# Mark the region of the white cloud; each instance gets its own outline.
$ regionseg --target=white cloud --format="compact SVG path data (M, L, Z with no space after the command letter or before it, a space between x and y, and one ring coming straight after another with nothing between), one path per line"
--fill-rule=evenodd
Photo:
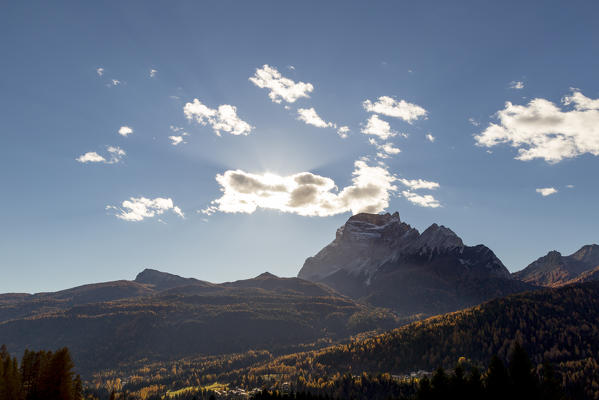
M133 129L127 126L121 126L118 131L118 135L119 134L122 136L126 137L130 134L133 133Z
M498 124L492 123L481 133L474 137L478 146L491 147L502 143L506 143L519 150L516 159L525 161L540 158L550 163L556 163L566 158L573 158L588 153L596 156L599 155L599 99L592 99L588 98L578 91L574 90L572 94L563 98L562 102L564 106L574 106L571 110L563 109L548 100L540 98L533 99L528 105L515 105L507 101L504 109L497 112Z
M554 194L558 192L558 190L552 187L547 187L549 188L538 188L537 187L536 192L541 194L544 197Z
M566 187L570 189L571 189L575 187L574 185L570 184L566 185Z
M111 79L112 85L115 86L119 85L121 82L119 80L115 79Z
M288 78L283 77L277 69L266 64L261 68L257 68L254 76L249 78L250 81L260 88L266 88L270 90L268 97L275 103L279 103L283 100L289 103L293 103L298 99L304 97L309 97L309 93L313 91L313 85L309 83L299 82L295 82Z
M167 137L173 142L170 143L174 146L176 146L184 142L183 136L173 136L175 135Z
M391 137L396 135L397 133L391 130L389 123L379 118L378 115L374 114L369 118L365 127L363 127L361 131L363 134L374 135L378 137L382 140L386 140Z
M107 149L108 155L108 159L101 155L96 152L88 152L76 158L77 161L83 163L94 163L115 164L121 161L126 154L124 150L117 146L108 146Z
M87 163L91 162L92 163L101 162L106 163L106 159L102 156L100 155L96 152L88 152L76 158L77 161L83 163Z
M100 67L99 66L96 70L96 71L98 75L98 76L102 76L104 72L104 68Z
M480 126L480 123L473 118L471 117L472 118L468 118L468 121L474 126L478 126L476 127Z
M152 78L155 77L158 71L155 69L150 69L149 75L151 79Z
M380 96L376 102L372 102L371 100L366 100L363 102L363 106L366 111L402 119L409 123L411 123L420 118L425 118L428 112L423 108L415 104L407 102L404 100L397 101L389 96Z
M519 90L524 88L524 83L521 81L512 81L511 83L510 81L510 86L508 86L512 89L516 89Z
M348 133L350 130L348 126L340 126L337 130L337 134L343 139L345 139L349 137Z
M430 133L427 133L425 136L427 140L431 142L431 143L435 141L436 138Z
M187 143L184 141L184 137L189 135L189 134L185 132L183 127L179 127L171 125L170 125L169 129L173 132L178 134L176 135L168 136L168 137L171 141L172 146L176 146L182 143Z
M435 199L432 195L420 195L416 193L409 191L403 191L402 193L405 198L412 203L422 207L435 208L440 207L439 201Z
M364 212L377 213L389 207L390 194L397 189L392 183L397 179L383 166L369 166L365 160L359 160L354 163L352 184L339 191L333 179L306 172L285 176L268 173L264 174L254 174L239 170L230 170L216 176L217 181L221 187L223 194L220 198L213 201L210 207L201 211L206 215L217 211L229 213L253 213L259 208L276 210L306 216L329 216L350 211L354 213Z
M393 146L393 144L388 142L387 143L379 144L374 138L370 138L369 143L375 146L379 152L377 153L377 157L382 158L387 158L391 155L395 155L400 153L402 151L398 148Z
M439 183L420 179L416 179L412 180L404 179L402 178L397 180L410 189L414 190L421 189L428 189L430 190L435 189L440 187Z
M572 94L563 98L562 101L566 106L573 105L575 109L579 111L590 110L599 110L599 99L591 99L585 96L579 91L572 89Z
M210 124L215 133L220 136L222 131L235 135L248 135L251 131L253 127L241 119L237 115L237 110L235 106L225 104L218 106L218 109L212 109L206 106L197 99L194 99L193 102L186 103L184 107L184 113L188 120L194 120L202 125Z
M298 119L306 123L307 124L322 128L334 127L334 123L324 121L316 112L313 107L308 109L300 108L298 110Z
M170 210L183 219L184 215L179 207L175 206L171 198L160 198L150 199L143 197L136 198L132 197L130 199L122 202L121 207L112 206L110 205L106 206L106 210L113 210L117 211L116 217L126 221L141 221L146 218L151 218L158 215L161 215L165 212Z

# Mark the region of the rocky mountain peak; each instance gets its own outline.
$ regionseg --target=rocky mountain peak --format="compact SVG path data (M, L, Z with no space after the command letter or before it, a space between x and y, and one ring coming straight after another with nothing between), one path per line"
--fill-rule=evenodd
M305 279L319 281L339 271L343 271L355 276L360 275L368 278L382 266L416 257L425 258L430 260L434 257L452 254L452 257L460 257L466 247L460 237L447 227L434 223L421 234L414 228L401 220L398 212L391 214L371 214L363 213L352 216L337 232L335 240L313 257L309 257L297 276ZM494 270L499 268L502 276L509 276L509 273L492 252L484 256L485 260L492 264ZM473 265L473 260L466 261L462 260L463 265ZM478 249L478 254L485 253Z
M440 226L434 223L421 234L418 240L417 246L439 252L457 248L463 248L464 246L462 239L458 236L450 229L442 225Z
M585 262L583 263L594 265L599 265L599 245L595 244L587 245L582 247L578 251L571 255L572 258L578 261Z
M443 225L433 224L422 233L401 220L398 213L390 214L363 214L353 216L337 231L336 239L314 256L307 258L297 277L316 282L321 282L350 297L360 299L381 307L388 307L407 315L414 312L435 313L452 310L504 294L517 292L529 286L512 278L506 268L490 249L483 245L466 246L457 234Z
M276 279L279 278L275 275L269 272L263 272L254 279Z

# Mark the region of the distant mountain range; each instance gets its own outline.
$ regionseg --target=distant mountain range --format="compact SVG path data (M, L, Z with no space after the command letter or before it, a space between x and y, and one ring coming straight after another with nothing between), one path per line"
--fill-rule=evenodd
M217 284L146 269L133 281L118 281L87 285L53 293L0 295L0 341L18 355L26 349L55 349L66 345L71 349L81 372L86 373L103 368L114 367L120 363L142 359L155 360L176 359L196 354L221 354L268 348L277 351L289 351L299 344L312 342L323 338L336 339L345 338L351 334L373 329L389 329L402 323L390 312L358 303L321 284L317 284L296 278L279 278L266 272L253 279Z
M538 259L522 270L512 274L515 278L538 286L557 287L579 282L585 282L599 279L599 245L594 244L592 245L586 245L574 253L568 256L563 256L559 251L551 251L546 255Z
M477 304L489 299L534 289L533 285L514 279L506 268L490 249L483 245L468 246L449 228L433 224L422 233L400 220L399 214L358 214L351 217L337 232L335 240L313 257L307 258L297 277L316 282L323 283L350 297L373 305L392 309L401 315L424 314L436 314L453 311Z

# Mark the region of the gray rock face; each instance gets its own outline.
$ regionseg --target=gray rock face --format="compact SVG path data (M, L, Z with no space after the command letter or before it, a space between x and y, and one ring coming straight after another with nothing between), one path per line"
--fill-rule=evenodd
M375 214L358 214L351 217L337 232L335 240L314 256L307 258L297 277L313 281L322 282L351 297L361 299L375 305L393 308L403 314L448 312L495 297L528 289L532 287L514 280L507 269L491 250L482 245L468 246L449 228L433 224L422 233L401 220L398 213L381 215Z
M314 281L322 280L340 270L350 273L371 275L376 272L381 266L407 258L416 256L431 259L437 256L450 253L455 254L463 265L476 265L480 264L463 256L466 247L463 242L453 231L446 227L433 224L421 234L416 229L401 221L398 213L391 214L358 214L350 217L346 224L338 229L335 240L314 256L307 259L297 277ZM488 264L483 265L484 272L497 277L509 278L509 272L501 262L489 249L485 247Z

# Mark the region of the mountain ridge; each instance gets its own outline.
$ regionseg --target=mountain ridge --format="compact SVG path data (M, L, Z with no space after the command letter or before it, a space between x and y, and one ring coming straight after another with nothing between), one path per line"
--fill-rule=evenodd
M531 263L523 269L514 273L514 277L528 283L534 284L540 286L553 287L557 287L579 281L581 279L592 280L592 277L599 278L599 275L593 274L593 270L599 268L599 245L595 244L583 245L580 249L569 255L565 256L556 250L549 251L546 255L539 258Z

